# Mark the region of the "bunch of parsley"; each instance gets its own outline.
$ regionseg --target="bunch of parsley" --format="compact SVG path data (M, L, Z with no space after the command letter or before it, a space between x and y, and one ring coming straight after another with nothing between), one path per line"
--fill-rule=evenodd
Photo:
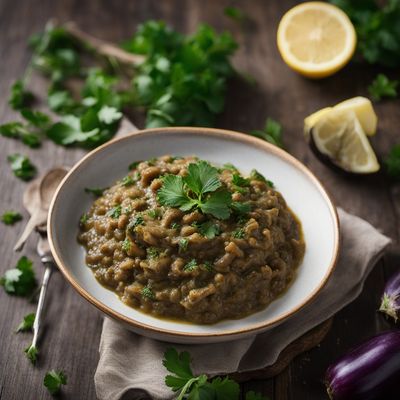
M378 64L390 67L396 67L400 66L400 0L390 0L383 2L376 0L328 0L332 3L344 10L354 24L357 33L358 41L358 50L365 60L372 64Z
M175 348L168 348L164 354L163 365L173 375L167 375L165 379L165 384L177 393L176 400L190 399L219 400L239 400L240 389L238 383L227 377L223 378L217 377L210 380L204 373L196 377L192 372L190 364L191 363L190 354L187 352L178 353ZM267 398L258 393L251 391L246 393L245 400L267 400Z
M147 112L146 127L179 125L210 126L214 124L215 116L223 111L227 79L234 73L229 59L238 46L229 33L219 35L208 25L200 25L196 33L188 36L176 32L160 21L149 21L139 26L136 35L123 45L129 51L145 55L145 61L139 65L132 65L125 69L119 68L114 59L99 60L99 54L86 43L79 40L61 27L47 25L43 33L32 36L30 43L33 53L30 63L23 77L12 85L9 105L20 113L25 122L13 121L0 126L0 135L20 140L29 147L38 147L45 136L61 145L77 145L90 148L98 146L108 140L115 134L124 108L143 106ZM54 123L48 115L32 109L33 94L27 90L32 69L37 69L50 80L47 101L49 108L60 116ZM82 82L80 93L70 83L78 79ZM86 65L89 57L98 61L95 67ZM135 76L132 85L128 84L131 76Z
M136 75L133 81L136 96L139 104L147 108L147 114L146 127L173 126L213 126L216 115L222 112L224 105L227 80L234 72L230 62L230 57L237 48L237 44L229 33L218 34L208 25L200 25L194 35L186 36L171 29L163 21L149 21L139 27L137 32L132 39L124 43L123 47L128 51L146 56L145 62L138 66Z

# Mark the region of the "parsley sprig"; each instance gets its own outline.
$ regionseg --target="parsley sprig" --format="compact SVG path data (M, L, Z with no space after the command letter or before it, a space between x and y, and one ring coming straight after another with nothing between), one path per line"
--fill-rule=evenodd
M58 371L52 370L48 372L47 372L45 376L43 381L44 385L52 395L58 394L61 389L61 386L67 384L67 378L64 372L62 371Z
M180 353L174 348L168 348L164 354L163 365L171 374L165 377L165 384L178 394L175 400L192 399L222 399L239 400L240 389L238 383L227 377L222 378L218 377L210 379L204 374L195 376L192 371L190 354L185 351ZM268 400L260 394L252 391L246 394L246 400Z
M204 160L201 160L196 163L189 164L186 177L167 174L163 179L163 186L158 190L157 197L160 204L165 206L178 207L183 211L189 211L193 209L198 209L205 214L209 214L220 219L227 219L231 212L230 208L232 201L232 197L230 192L222 187L222 184L219 178L217 169Z
M4 275L4 276L0 278L0 284L8 294L13 294L19 296L26 296L32 293L37 284L35 274L33 268L33 263L25 255L19 259L15 268L7 270Z
M393 98L397 97L397 87L400 81L394 80L390 80L386 75L382 74L378 74L377 76L368 88L369 93L374 100L378 101L385 97L388 98Z
M271 118L267 118L264 128L261 130L254 130L250 132L251 135L262 139L270 143L282 148L284 147L282 137L282 128L281 124L277 121Z
M338 6L344 10L354 24L357 34L357 43L358 51L366 61L372 64L379 64L391 67L396 67L400 65L400 31L399 27L400 13L400 2L397 0L386 1L382 2L377 0L328 0L332 3Z
M1 221L6 225L12 225L21 220L22 220L22 215L18 212L10 210L5 212L4 212L1 217Z

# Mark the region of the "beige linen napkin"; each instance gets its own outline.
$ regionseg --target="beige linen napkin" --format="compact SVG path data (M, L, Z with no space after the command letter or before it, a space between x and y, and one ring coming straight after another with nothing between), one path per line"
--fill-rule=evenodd
M314 301L291 318L265 333L249 338L227 343L199 345L172 345L179 351L188 350L192 356L194 372L213 375L256 370L273 364L286 346L308 331L333 315L356 298L362 290L365 279L377 261L382 255L390 240L365 221L339 209L339 217L341 225L342 246L338 264L328 283ZM175 394L163 383L166 371L161 362L164 352L171 344L150 339L133 333L105 317L100 345L100 358L95 377L96 394L100 400L131 400L153 398L158 400L173 399Z

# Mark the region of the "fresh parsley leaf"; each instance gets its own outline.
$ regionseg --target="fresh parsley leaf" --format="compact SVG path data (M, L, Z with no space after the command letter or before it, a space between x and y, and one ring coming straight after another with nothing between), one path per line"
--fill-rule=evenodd
M204 214L210 214L219 219L225 219L229 218L230 214L230 207L232 200L231 193L226 190L221 190L210 194L204 203L200 204L199 203L199 207Z
M378 101L385 97L393 98L397 97L397 87L400 81L394 80L390 80L386 75L382 74L378 74L372 83L368 88L369 93L374 100Z
M185 204L190 200L186 194L184 188L184 183L182 177L170 174L167 174L162 179L163 183L162 187L158 190L157 195L157 199L162 205L174 207L179 207Z
M15 176L25 181L29 181L34 177L36 173L36 169L34 165L30 162L29 158L20 154L16 153L7 157L7 159Z
M246 14L243 11L236 7L230 6L231 7L226 7L224 10L224 15L238 22L243 23L247 18Z
M109 188L85 188L84 191L89 194L93 194L94 196L99 197L103 195L104 191L108 189Z
M231 207L237 214L242 215L246 214L251 211L251 204L247 202L232 202Z
M269 400L268 398L264 396L260 393L252 391L250 391L246 393L246 395L245 400Z
M157 209L151 209L147 211L147 215L149 215L152 219L156 219L160 217L161 214L160 209L156 208Z
M209 261L205 261L203 264L207 271L212 272L214 268L212 263Z
M22 322L19 324L16 330L16 333L30 331L32 330L35 319L35 313L32 313L25 315Z
M241 187L250 186L250 180L241 176L240 174L236 173L235 172L232 176L232 183L237 186Z
M258 137L266 141L279 147L283 148L282 133L282 127L280 123L275 120L271 118L267 118L265 126L263 130L255 130L250 132L251 135Z
M137 168L137 166L143 161L134 161L136 162L132 162L128 167L129 170L133 170Z
M388 156L386 157L385 162L386 168L388 173L391 177L396 179L400 179L400 144L393 146Z
M141 292L141 296L148 299L153 300L155 299L155 295L153 291L150 286L146 286L142 288Z
M128 238L124 238L126 239L122 242L122 248L125 252L129 252L131 248L131 242Z
M102 107L98 113L98 117L100 121L108 125L110 125L114 123L119 121L122 117L122 113L116 108L105 105L105 106Z
M122 213L122 207L120 204L116 206L111 208L111 209L107 211L106 216L108 216L115 219L120 217Z
M8 294L13 294L19 296L26 296L32 293L37 284L34 271L32 267L33 263L25 255L19 259L15 268L14 269L10 269L5 272L4 276L0 278L0 284Z
M62 114L73 112L76 107L76 104L73 99L69 92L65 90L56 90L54 91L50 91L48 95L47 102L50 109L55 112Z
M161 250L155 247L149 247L146 249L147 257L150 259L156 259L160 256Z
M25 353L27 358L31 361L32 364L35 364L37 360L37 357L39 352L37 347L32 345L30 346L24 350Z
M60 371L50 370L52 371L47 372L45 376L43 381L44 385L52 395L54 395L60 392L61 388L62 385L66 385L67 383L67 378L64 372Z
M165 378L166 385L170 387L175 391L176 391L184 387L187 382L194 377L190 365L191 360L188 352L184 352L178 353L175 348L168 348L164 354L163 365L170 373L174 374L173 376L169 375Z
M84 131L81 125L81 119L73 115L67 115L60 121L51 126L47 132L47 136L56 143L67 146L68 145L79 143L84 144L84 145L89 143L90 138L95 136L100 133L98 127L90 130Z
M19 110L24 107L28 105L33 99L33 94L25 89L23 82L20 80L16 80L13 84L11 88L11 95L8 101L9 105L15 110Z
M127 228L128 231L133 232L137 226L142 225L146 224L145 223L142 215L138 214L140 215L135 215L128 225Z
M233 172L238 172L237 166L236 168L233 164L229 163L224 163L222 167L223 169L227 169Z
M84 226L87 222L89 217L87 213L84 213L80 218L79 222L80 226Z
M238 383L231 379L227 377L224 378L218 377L213 379L210 383L210 387L214 390L214 398L224 400L239 399L240 388Z
M42 112L33 110L26 108L25 108L21 110L21 114L25 120L26 120L32 125L38 128L42 128L43 129L47 127L50 123L50 117L46 114Z
M252 169L250 175L250 179L257 180L267 183L268 182L266 178L259 172L255 169Z
M180 229L181 227L182 226L178 223L174 222L171 224L171 229Z
M121 184L123 186L129 186L134 184L135 182L135 180L131 177L133 176L128 175L126 176L122 179Z
M207 221L199 225L198 228L201 235L204 236L209 239L212 239L220 234L220 226L216 224L211 221Z
M6 211L1 217L2 222L6 225L12 225L21 220L22 220L22 215L19 213L15 211L13 211L9 210L11 211Z
M2 136L17 139L19 139L25 144L32 148L36 148L40 146L41 140L39 136L34 132L30 130L29 126L25 125L20 122L15 121L0 125L0 133Z
M232 237L238 239L243 239L245 236L245 232L243 228L240 228L232 232Z
M198 263L197 263L196 259L192 259L192 260L185 264L183 268L183 270L189 272L193 271L198 267Z
M221 187L221 183L218 177L218 170L207 162L202 160L201 160L196 163L189 164L188 169L188 173L183 179L184 182L188 187L191 190L198 196L200 197L204 194L209 192L213 192Z
M186 238L181 238L178 243L179 245L179 250L182 251L186 251L189 243L189 240Z

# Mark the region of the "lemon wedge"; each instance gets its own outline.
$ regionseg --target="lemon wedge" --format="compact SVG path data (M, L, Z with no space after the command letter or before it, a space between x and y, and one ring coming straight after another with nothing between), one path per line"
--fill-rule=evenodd
M317 151L329 159L333 163L343 169L350 172L362 174L372 173L378 171L380 167L375 154L358 119L356 114L353 110L339 109L332 109L320 118L313 127L310 132L310 137L312 145Z
M316 1L299 4L288 11L280 21L277 33L277 43L280 54L287 65L302 75L312 78L322 78L333 74L346 65L353 55L356 45L356 35L354 27L345 13L337 7L327 3Z
M359 96L344 101L332 107L327 107L315 112L304 119L304 133L307 139L309 136L309 132L319 119L332 109L354 111L366 135L371 136L376 134L378 118L369 99L364 97Z
M375 135L377 129L377 125L378 119L371 102L368 98L359 96L349 99L337 104L334 108L344 110L350 110L354 111L366 135L371 136Z

